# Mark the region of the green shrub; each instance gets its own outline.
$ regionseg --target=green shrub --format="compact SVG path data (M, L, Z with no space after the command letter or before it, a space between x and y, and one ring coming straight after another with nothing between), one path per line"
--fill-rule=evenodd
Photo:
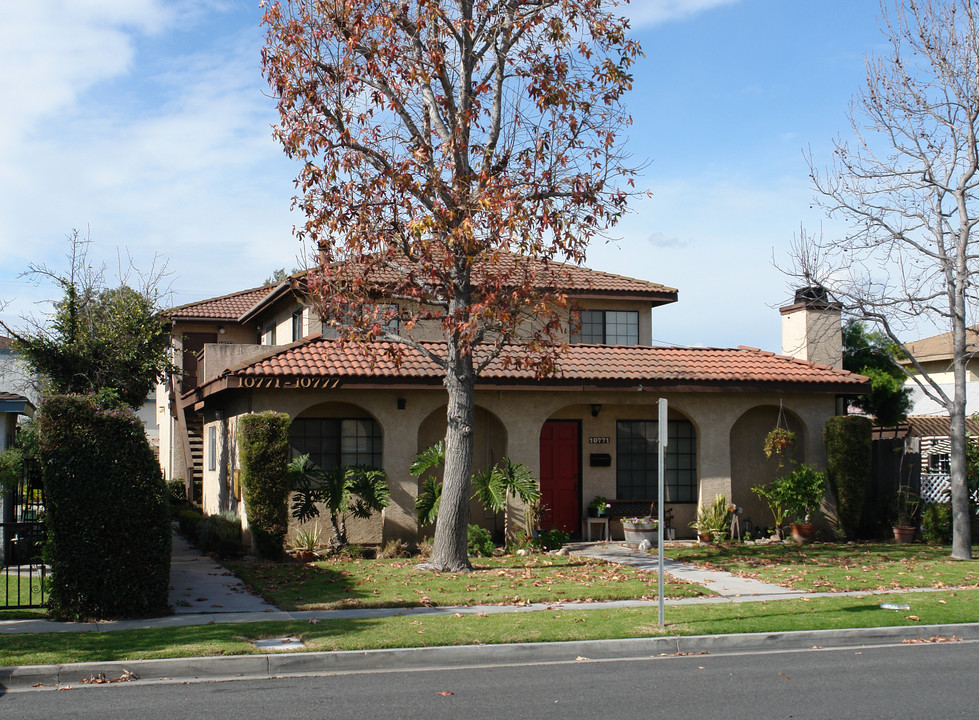
M952 508L950 503L929 503L924 505L922 513L922 538L925 543L945 545L951 544L953 532L952 527Z
M824 441L826 446L828 479L837 502L837 516L840 528L848 539L856 539L859 530L871 471L872 445L872 423L868 418L859 416L839 416L828 419L824 429Z
M555 528L540 532L538 537L533 540L534 545L539 549L547 551L557 550L567 544L570 539L569 533Z
M207 515L197 525L195 529L197 545L202 552L212 553L220 558L233 558L240 557L242 553L242 535L240 519L232 513L225 512L219 515Z
M167 482L167 489L168 499L171 507L181 506L187 502L185 482L182 478L176 478Z
M492 556L495 548L491 535L489 531L479 526L470 524L467 530L467 538L468 554L471 556Z
M289 447L288 438L290 422L289 415L269 411L242 416L238 423L238 434L241 462L241 482L248 520L252 533L256 550L261 557L278 560L283 554L283 543L287 531L289 486L287 475L287 467L289 460Z
M202 512L198 508L188 507L180 510L177 514L177 519L179 530L183 536L192 542L196 542L197 534L197 525L204 517Z
M151 616L169 613L169 584L171 533L165 483L140 421L130 410L122 408L103 409L89 396L54 396L43 403L40 412L40 456L42 461L48 536L46 559L53 571L49 605L54 616L73 619Z

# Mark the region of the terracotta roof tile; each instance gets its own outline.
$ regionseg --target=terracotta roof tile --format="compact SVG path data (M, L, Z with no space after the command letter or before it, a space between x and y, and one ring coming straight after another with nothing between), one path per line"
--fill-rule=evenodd
M273 290L275 286L266 286L241 291L218 297L187 304L172 309L168 312L172 319L201 320L207 319L231 321L236 320Z
M506 367L500 358L491 363L481 375L480 382L571 384L602 382L629 384L780 384L789 383L860 386L867 379L846 371L753 349L681 348L666 347L569 345L557 360L557 373L538 382L532 371ZM285 377L324 376L350 379L439 381L443 375L440 366L416 350L403 347L400 367L389 353L393 346L389 343L373 343L373 352L314 336L284 349L273 350L267 357L231 369L226 374L242 377ZM432 342L431 347L436 353L440 346Z

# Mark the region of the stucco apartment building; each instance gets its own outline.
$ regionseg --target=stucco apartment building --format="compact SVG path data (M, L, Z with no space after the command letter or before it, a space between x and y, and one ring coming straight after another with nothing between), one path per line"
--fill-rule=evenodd
M669 401L669 443L666 453L666 508L672 509L677 537L689 536L698 503L708 503L719 493L741 506L756 525L772 524L768 512L749 489L774 477L776 463L762 454L763 439L781 414L798 436L794 458L820 466L825 462L822 434L826 419L842 410L841 396L861 387L865 379L841 369L840 306L804 293L782 311L784 356L751 348L689 348L652 346L652 310L677 300L677 290L655 283L551 262L560 272L562 290L572 301L580 329L566 335L556 372L544 379L492 362L477 380L475 468L488 466L506 456L527 466L539 480L550 524L577 534L585 510L595 496L644 502L656 499L657 399ZM353 525L353 542L379 542L396 537L412 542L431 530L419 527L414 510L420 483L408 473L414 455L445 436L446 399L441 369L418 351L407 349L399 366L380 353L370 359L359 347L340 345L311 309L300 278L293 277L276 286L250 289L172 309L174 355L185 373L158 388L161 461L167 478L199 479L199 500L207 512L243 512L238 484L237 421L243 414L267 410L285 411L292 419L291 440L294 454L309 452L318 465L369 464L386 470L393 501L380 517ZM501 520L473 504L471 521L501 531ZM423 341L439 342L434 331Z

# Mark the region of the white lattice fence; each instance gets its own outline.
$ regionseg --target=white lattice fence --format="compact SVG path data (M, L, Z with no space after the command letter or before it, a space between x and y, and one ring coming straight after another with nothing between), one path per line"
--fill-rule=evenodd
M950 475L946 473L921 473L921 499L927 503L936 503L947 502L949 498L950 484Z
M949 502L950 498L950 474L946 473L922 473L921 478L921 500L927 503L938 503ZM979 491L972 493L971 498L973 503L979 503Z

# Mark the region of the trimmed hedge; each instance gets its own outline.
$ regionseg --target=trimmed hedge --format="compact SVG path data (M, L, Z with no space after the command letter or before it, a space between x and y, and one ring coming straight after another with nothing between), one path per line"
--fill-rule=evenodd
M824 430L824 442L826 446L828 476L831 488L837 500L837 516L840 527L847 539L856 539L860 528L866 494L871 472L872 454L872 423L869 418L858 416L836 416L827 420Z
M55 396L43 402L40 412L40 454L43 470L48 539L45 556L52 569L50 608L55 617L75 619L142 617L168 614L171 532L166 486L139 419L127 408L102 409L93 398L84 396Z
M238 436L241 464L241 481L244 501L256 551L262 558L277 559L283 556L283 544L288 524L288 505L289 487L287 475L290 419L287 414L269 411L241 416L238 422Z

